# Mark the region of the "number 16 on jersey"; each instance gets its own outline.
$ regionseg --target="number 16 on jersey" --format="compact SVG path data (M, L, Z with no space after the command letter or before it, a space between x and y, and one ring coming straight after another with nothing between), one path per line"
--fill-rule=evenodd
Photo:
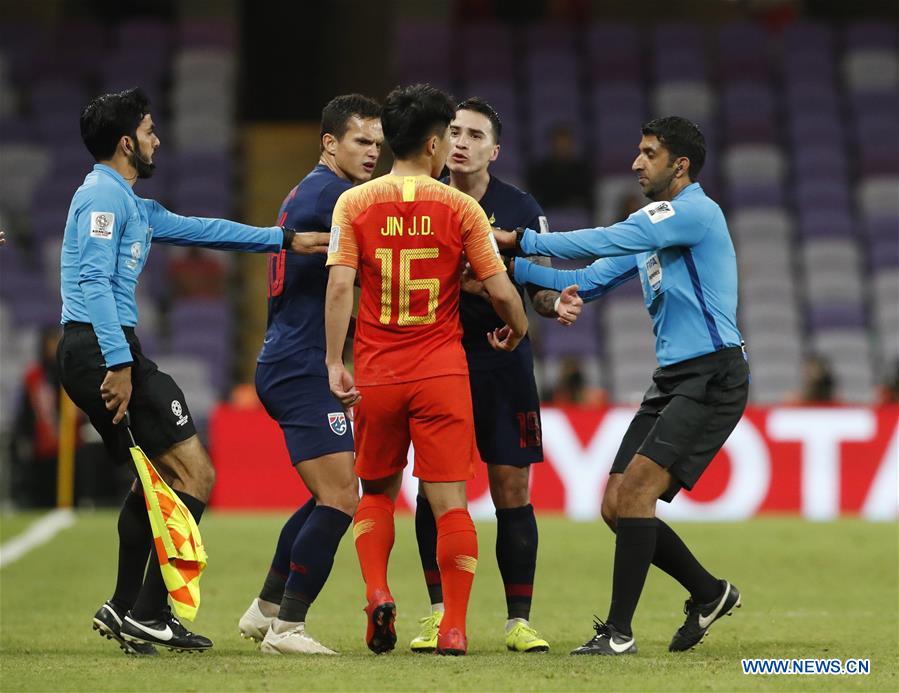
M427 260L439 259L439 247L428 248L410 248L395 250L391 248L377 248L374 255L380 261L381 279L381 295L380 322L385 325L394 322L399 326L426 325L435 323L440 291L440 281L436 278L412 278L412 262ZM425 315L411 315L411 296L413 291L427 291L427 309ZM395 267L398 271L397 296L393 291L393 279Z

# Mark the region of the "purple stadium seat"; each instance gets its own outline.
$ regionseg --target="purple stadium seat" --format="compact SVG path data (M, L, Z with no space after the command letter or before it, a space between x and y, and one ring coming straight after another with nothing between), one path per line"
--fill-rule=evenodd
M67 207L54 206L52 207L43 207L33 208L29 216L31 233L36 240L42 241L48 239L60 239L63 237L68 211Z
M37 83L29 91L32 111L36 113L63 111L73 113L77 118L84 106L88 103L90 96L83 84L66 81L50 80Z
M848 51L879 48L895 50L897 45L897 33L895 25L885 21L867 20L851 22L846 26L844 36L845 47Z
M193 299L177 301L171 310L170 319L173 331L186 331L195 330L206 331L212 329L220 336L229 332L231 320L229 305L226 300L204 299Z
M783 49L788 53L807 52L833 52L833 34L830 25L823 22L807 21L797 21L785 27L782 36Z
M767 49L769 38L762 26L748 21L722 25L718 32L717 41L718 47L716 65L718 76L723 80L766 80L769 76L769 57Z
M897 130L897 119L890 114L882 113L875 114L862 114L856 119L855 128L855 136L859 158L858 164L860 173L864 175L871 175L885 173L899 173L899 130Z
M629 24L595 24L589 28L586 34L587 53L589 57L588 79L598 84L607 84L611 82L621 82L625 84L637 83L642 79L641 36L634 26Z
M864 328L866 324L864 308L860 303L836 303L829 301L825 303L816 304L812 302L808 307L809 324L815 332L829 329L842 328Z
M692 47L674 50L665 47L656 52L653 64L653 76L657 82L702 82L708 78L708 67L706 59L701 52Z
M464 81L479 80L505 80L511 83L515 74L515 59L512 47L511 32L507 26L499 23L479 23L463 26L458 34L458 49L457 53L461 63L461 76Z
M401 21L394 26L394 44L397 48L394 52L394 67L397 78L404 82L427 81L437 84L447 84L450 80L450 58L452 47L452 39L448 25L440 22L414 21Z
M795 196L797 206L801 209L843 209L849 211L851 204L850 191L843 173L838 170L833 177L827 176L826 172L810 172L803 174L797 185ZM827 177L817 177L822 175Z
M847 161L844 149L838 144L821 144L803 139L795 141L793 154L795 169L801 171L822 170L841 171L846 169Z
M848 207L838 206L832 207L828 206L812 207L799 205L799 229L801 234L806 237L847 237L854 235L855 225Z
M554 51L567 51L572 52L574 48L574 26L568 23L556 22L540 22L527 25L523 33L525 46L532 49L538 46L542 49L548 49Z
M866 236L873 241L878 240L892 240L899 244L899 218L891 217L873 217L865 220L864 228Z
M899 242L895 237L887 238L879 237L870 240L868 244L868 256L871 267L874 270L887 267L899 267Z
M772 90L767 84L745 82L725 85L722 96L722 104L727 142L735 143L756 142L771 142L777 140L778 130L776 119L776 107Z
M583 311L574 325L567 327L548 321L541 325L541 350L543 355L556 357L573 356L595 357L599 350L598 328L599 324L599 314L598 305L593 304Z
M768 184L764 185L739 185L730 187L728 197L729 203L732 208L759 207L773 207L785 205L786 201L783 187L777 184Z
M899 120L899 92L887 92L883 91L871 92L857 92L851 91L847 94L850 107L856 117L868 115L887 115Z
M604 121L618 117L636 120L642 122L646 114L646 97L642 88L635 84L608 84L604 83L595 86L592 92L593 115L597 120Z
M81 138L79 120L80 112L62 112L54 110L36 114L35 123L37 133L42 143L50 145L54 147L79 142Z
M563 208L551 208L544 210L551 231L567 231L595 227L588 210L578 207L565 207Z
M194 19L184 22L178 29L178 42L181 47L198 47L219 48L232 51L237 45L237 31L233 22L225 20L213 19Z
M822 113L836 116L838 109L838 95L833 83L829 82L809 82L787 83L785 91L786 101L791 112Z
M188 327L172 331L171 348L173 352L200 358L209 365L210 378L216 390L221 391L226 381L230 364L230 348L227 338L219 331L212 330L206 331L191 330Z
M795 116L789 120L789 132L790 138L794 143L807 142L811 144L832 143L842 143L844 136L844 124L836 118L829 115L804 114Z
M115 27L117 44L121 47L128 47L144 49L145 47L152 46L159 50L167 52L171 49L171 45L174 37L174 31L171 25L164 21L146 18L142 18L123 21Z
M0 121L0 143L31 143L38 139L38 132L33 120L29 118L19 117L8 117Z

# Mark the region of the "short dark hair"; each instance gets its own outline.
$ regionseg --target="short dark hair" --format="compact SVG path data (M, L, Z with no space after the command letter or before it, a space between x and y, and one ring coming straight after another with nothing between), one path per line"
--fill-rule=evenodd
M704 137L698 126L687 119L677 116L668 116L655 119L643 125L641 133L645 136L654 135L667 149L671 158L686 157L691 161L688 171L690 180L696 180L704 163L706 155L706 145Z
M395 88L387 97L381 118L385 137L393 152L395 157L402 159L410 156L423 146L428 137L445 131L454 117L456 110L453 99L443 91L429 84L417 84L415 85Z
M466 110L476 112L484 116L490 121L493 131L494 139L496 143L500 142L502 131L502 122L499 115L493 107L485 100L479 97L470 97L457 105L456 110Z
M120 138L126 135L130 136L136 140L136 131L143 119L150 111L150 101L140 88L135 87L121 92L101 95L94 98L83 110L80 117L80 127L82 139L88 150L97 161L110 159L114 155Z
M328 102L322 110L320 138L329 133L339 141L347 132L349 121L354 116L364 120L381 118L381 105L373 99L357 93L336 96Z

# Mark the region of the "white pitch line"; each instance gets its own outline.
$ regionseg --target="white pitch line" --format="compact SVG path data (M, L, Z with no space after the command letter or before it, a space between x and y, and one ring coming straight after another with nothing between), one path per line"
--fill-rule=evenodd
M0 546L0 569L18 560L32 550L51 540L59 533L75 523L75 513L70 509L56 509L45 515L29 526L24 532Z

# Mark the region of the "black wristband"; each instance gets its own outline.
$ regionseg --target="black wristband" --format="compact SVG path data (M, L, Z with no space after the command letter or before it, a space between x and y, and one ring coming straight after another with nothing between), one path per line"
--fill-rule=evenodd
M521 244L524 234L526 230L524 227L517 227L513 231L516 235L514 250L514 255L520 257L524 257L524 254L522 250Z
M284 235L282 246L282 250L291 250L293 240L297 232L293 229L288 227L281 227Z
M134 361L125 362L106 367L108 371L117 371L122 370L126 368L132 367L134 364Z

